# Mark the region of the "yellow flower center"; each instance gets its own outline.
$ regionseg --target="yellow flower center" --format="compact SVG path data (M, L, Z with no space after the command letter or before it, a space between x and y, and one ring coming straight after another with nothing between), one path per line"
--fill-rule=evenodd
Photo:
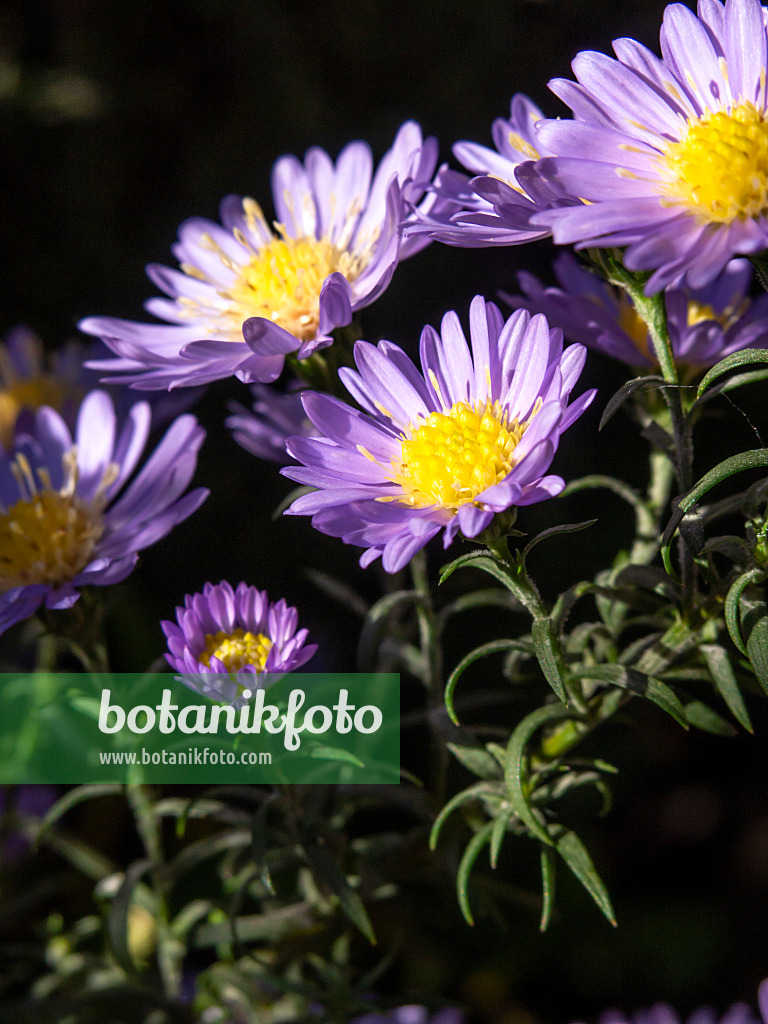
M208 331L219 339L242 341L242 323L250 317L262 317L270 320L304 342L316 336L319 323L319 298L323 283L331 273L340 272L352 283L370 261L376 231L364 245L358 238L354 253L347 248L359 209L349 209L347 223L335 243L324 237L290 237L283 225L275 224L276 235L267 226L261 210L253 200L245 199L243 205L246 221L256 237L270 239L256 250L240 229L233 231L234 239L251 254L247 262L238 263L209 235L202 236L199 245L217 254L223 265L236 276L226 288L217 287L216 298L205 299L182 296L178 301L186 318L208 320ZM199 280L212 284L206 273L196 266L184 263L181 267L183 272Z
M517 419L510 421L498 402L478 402L474 407L465 402L455 403L448 412L435 412L417 426L409 427L410 435L402 438L400 460L392 463L393 481L402 487L403 496L398 498L402 503L415 508L440 507L456 511L491 486L504 480L514 464L514 451L541 403L539 398L530 418L521 424Z
M211 658L215 657L221 661L228 672L235 672L248 666L255 666L257 672L263 672L273 641L265 635L260 633L256 635L239 627L230 634L219 630L215 635L207 634L205 638L206 646L204 651L199 657L199 661L207 667L210 667Z
M116 467L110 466L93 501L87 504L75 492L77 477L76 450L72 449L64 458L65 480L60 490L52 489L47 471L39 470L35 479L27 459L23 454L17 456L12 468L24 497L0 515L0 593L23 585L38 584L59 585L72 579L88 565L95 546L103 532L104 490L114 478Z
M670 198L682 200L705 221L729 224L737 219L756 218L768 212L768 123L764 112L757 109L752 102L744 102L726 111L709 112L691 123L684 138L667 146L664 153L664 160L671 175L669 183Z

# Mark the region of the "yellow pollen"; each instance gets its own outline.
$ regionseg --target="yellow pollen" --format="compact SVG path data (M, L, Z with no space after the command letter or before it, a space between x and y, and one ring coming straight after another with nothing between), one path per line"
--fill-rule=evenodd
M540 158L540 153L518 133L510 131L508 136L508 140L511 147L521 153L530 160L536 160Z
M661 163L669 175L664 191L677 202L682 202L707 222L729 224L738 219L756 218L768 212L768 122L764 113L751 102L744 102L726 111L709 112L699 119L691 122L683 139L666 146Z
M53 490L46 471L40 470L36 481L25 456L19 455L13 465L14 474L24 497L0 514L0 592L31 584L59 585L72 579L86 567L91 560L94 548L104 529L102 512L105 504L104 491L114 479L117 466L109 467L93 500L88 504L75 493L77 478L76 450L72 449L64 458L64 481L60 490Z
M235 672L249 666L255 666L257 672L263 672L273 641L265 635L260 633L256 635L239 627L230 633L219 631L214 635L207 633L205 638L206 646L204 652L199 655L199 661L209 668L211 658L215 657L223 663L228 672Z
M478 402L474 407L465 402L457 402L446 412L435 412L416 426L411 425L408 436L402 438L400 459L392 463L393 479L404 491L400 502L414 508L440 507L454 512L491 486L504 480L514 464L514 451L542 402L539 398L530 417L521 424L517 419L509 421L499 402Z

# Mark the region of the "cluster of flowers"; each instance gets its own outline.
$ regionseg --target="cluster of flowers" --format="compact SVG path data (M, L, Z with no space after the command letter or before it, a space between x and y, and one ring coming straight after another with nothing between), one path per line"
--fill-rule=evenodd
M766 11L757 0L699 0L698 16L677 3L666 8L661 33L661 58L631 39L614 42L616 58L585 51L572 62L577 82L557 78L550 88L573 109L573 119L549 120L523 95L513 97L509 116L493 123L494 149L463 141L453 151L466 174L437 164L437 142L406 121L375 171L369 146L353 141L334 161L320 148L278 160L273 171L274 225L253 199L228 195L221 204L221 224L195 217L182 224L173 252L179 269L151 264L147 274L164 295L145 304L161 324L91 316L79 324L113 353L86 363L104 382L155 392L200 386L233 375L254 387L253 411L236 407L228 422L243 447L285 465L284 475L313 489L292 502L290 515L311 515L315 529L363 548L362 566L381 556L385 571L400 570L434 535L479 537L499 513L556 496L565 480L549 472L561 436L591 403L594 391L569 401L590 347L642 369L656 362L648 330L628 299L568 254L555 263L559 287L547 288L529 274L520 274L520 294L503 296L515 310L506 320L495 304L478 295L469 309L469 343L455 311L421 332L419 368L393 341L356 342L353 368L337 372L349 400L306 388L306 372L357 314L386 290L398 263L436 240L464 247L511 245L547 237L580 249L621 248L627 270L647 272L646 294L664 291L673 354L691 373L768 336L768 297L750 301L751 268L743 258L768 249L768 42ZM88 392L73 422L64 364L47 372L19 341L10 341L3 362L2 428L6 451L0 457L0 630L45 608L68 608L85 584L107 585L130 574L138 554L198 508L206 491L187 492L204 432L187 412L175 418L155 452L131 481L149 432L150 406L140 401L118 416L105 390ZM293 610L248 586L223 583L186 598L175 623L165 623L171 665L180 670L258 671L297 667L311 656Z

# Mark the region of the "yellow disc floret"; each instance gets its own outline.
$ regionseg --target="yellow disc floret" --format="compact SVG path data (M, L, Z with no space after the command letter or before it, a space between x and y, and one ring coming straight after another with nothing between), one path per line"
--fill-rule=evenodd
M96 497L87 504L75 492L77 476L76 454L73 448L64 458L65 481L60 490L54 490L45 471L39 469L36 480L24 455L18 455L12 468L24 496L0 515L0 593L21 586L36 584L60 585L75 578L91 561L94 548L103 532L103 490L114 478L114 467L110 468Z
M756 218L768 213L768 123L765 113L749 101L724 110L710 112L691 122L683 139L666 146L663 159L668 175L668 192L671 199L683 201L705 221L728 224L738 219Z
M454 511L475 499L481 492L505 479L514 464L514 452L531 419L519 424L517 419L510 420L498 402L488 402L471 405L465 402L457 402L446 412L434 412L424 421L411 427L401 443L401 458L392 463L393 481L403 488L401 502L415 508L440 507Z
M253 665L258 673L263 671L274 641L262 633L254 634L239 627L229 633L220 630L215 634L206 634L205 638L206 648L199 656L199 662L209 668L211 659L215 657L222 662L228 672L234 672Z
M208 234L198 240L201 247L215 253L233 278L225 287L211 279L207 272L192 264L181 264L183 273L216 287L215 297L181 296L178 301L185 318L207 320L209 333L224 340L242 341L242 323L250 317L263 317L283 328L301 341L311 340L317 333L319 325L319 299L323 283L331 273L340 272L352 283L370 261L378 232L372 232L366 242L358 238L353 249L347 248L359 211L356 207L348 212L348 221L335 240L311 235L293 238L282 224L275 224L275 234L269 228L258 205L252 200L245 199L244 212L251 235L264 241L256 248L241 230L234 229L233 238L249 255L240 263Z

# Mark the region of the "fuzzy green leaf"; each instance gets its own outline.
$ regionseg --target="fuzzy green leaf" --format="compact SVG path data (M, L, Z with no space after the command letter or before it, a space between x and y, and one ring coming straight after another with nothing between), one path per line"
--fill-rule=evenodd
M447 680L444 697L446 709L451 720L456 726L460 724L454 708L454 693L457 685L465 670L475 662L494 653L511 650L522 650L527 652L527 648L523 641L507 639L498 639L484 644L467 654L456 667Z
M484 795L498 794L498 786L485 782L477 783L455 795L446 803L437 816L430 832L429 845L431 850L435 849L443 826L450 815L457 809L465 803L479 799Z
M689 724L701 730L717 735L730 737L737 735L737 731L732 725L701 701L692 701L685 705L686 716Z
M574 874L590 894L597 905L610 923L615 927L617 923L607 890L595 868L588 851L579 838L573 831L567 830L556 840L556 848Z
M529 554L540 542L562 534L569 534L582 531L597 523L598 519L595 518L573 524L563 524L543 530L527 544L522 553L521 559L524 564Z
M468 844L462 857L457 875L457 892L460 908L465 919L470 926L474 925L474 920L468 898L468 886L470 873L481 850L489 842L495 822L491 821L485 824L473 837Z
M705 494L718 484L738 473L748 470L768 466L768 449L758 449L737 454L721 462L701 478L687 494L680 499L666 527L662 541L662 556L667 570L671 575L670 543L682 519Z
M602 666L585 666L580 669L580 677L600 680L647 698L669 714L684 728L689 728L684 707L672 689L658 679L635 669L621 665L604 665Z
M726 650L718 644L705 644L700 646L700 650L710 672L716 689L727 705L736 720L749 732L754 732L749 716Z
M550 704L536 710L524 718L515 729L507 747L505 771L505 783L514 811L528 829L530 833L549 846L554 842L529 802L527 792L527 771L525 761L525 752L528 742L538 729L549 723L572 716L568 708L562 705Z
M619 388L608 402L602 415L598 429L602 430L613 417L619 409L632 395L636 391L643 387L650 385L662 386L666 383L663 377L656 375L648 375L630 380Z
M541 851L542 895L542 910L540 924L540 931L544 932L548 928L554 904L556 872L556 859L552 847L542 843Z
M724 605L724 617L728 631L734 644L740 652L746 656L747 652L741 633L739 613L741 598L744 591L750 584L761 582L765 576L763 571L755 568L744 573L736 579L729 589Z
M719 377L730 370L751 363L768 363L768 350L756 349L744 349L728 356L719 362L707 372L699 385L697 397L701 396L706 389Z
M756 600L743 594L740 606L743 632L746 637L746 650L747 656L758 680L763 689L768 693L768 608L763 600Z
M380 632L384 627L389 613L402 604L422 602L423 598L416 590L401 590L384 596L371 607L367 614L360 633L357 652L357 663L360 670L363 671L372 666Z
M503 774L500 766L495 758L487 751L481 747L474 747L450 743L446 743L447 747L464 767L481 779L495 778L500 779Z
M318 845L305 846L305 854L317 881L324 884L337 897L342 908L350 919L372 944L376 944L375 934L363 902L351 886L335 858L326 847Z
M566 705L568 700L565 688L566 673L559 642L559 638L551 618L535 618L531 628L531 633L537 658L547 681L560 700Z

